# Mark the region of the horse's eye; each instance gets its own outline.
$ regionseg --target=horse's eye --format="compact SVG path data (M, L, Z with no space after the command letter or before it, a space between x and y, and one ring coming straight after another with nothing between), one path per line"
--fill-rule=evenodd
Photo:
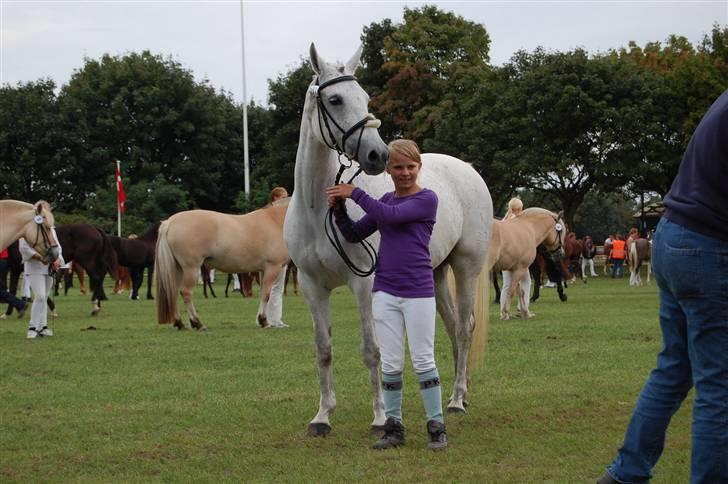
M342 98L338 95L334 95L328 98L331 105L333 105L337 106L342 104Z

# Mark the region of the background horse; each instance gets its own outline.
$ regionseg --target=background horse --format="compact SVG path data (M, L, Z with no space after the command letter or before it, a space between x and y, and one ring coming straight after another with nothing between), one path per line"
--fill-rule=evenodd
M531 303L539 300L542 277L543 273L547 275L548 280L556 284L557 293L561 302L565 302L569 299L564 292L563 279L563 274L561 266L561 261L554 261L549 251L545 247L541 243L537 248L536 258L529 268L530 273L534 284L533 294L531 298Z
M64 292L64 296L67 295L68 291L73 285L73 275L76 274L79 280L79 291L82 295L86 293L85 282L85 275L82 267L78 264L69 263L69 267L59 269L56 274L54 285L54 295L57 296L59 295L58 289L61 282L63 283Z
M510 319L510 303L514 294L518 295L518 305L522 318L529 318L533 316L529 309L530 287L519 287L519 283L528 273L528 269L536 257L538 244L543 244L551 252L558 255L559 259L563 256L563 239L565 231L565 225L562 218L562 213L557 214L541 208L534 207L525 210L517 216L507 220L493 220L490 249L488 255L486 267L490 270L497 271L506 271L510 273L511 281L510 285L501 296L501 319L506 320Z
M39 254L46 259L49 263L58 258L59 252L58 242L51 229L56 224L49 203L44 201L40 201L33 205L28 203L14 200L0 200L0 245L0 249L9 247L14 242L21 238L25 238L26 242Z
M147 300L153 299L152 290L152 282L154 269L155 251L156 243L161 222L157 222L148 228L146 232L135 238L122 238L115 236L109 236L113 246L117 253L119 264L128 268L132 283L131 299L135 300L139 298L139 290L143 281L144 270L148 268Z
M362 337L361 348L373 393L374 429L380 429L385 420L379 371L380 358L374 333L371 304L373 276L359 277L353 274L335 250L322 229L328 214L326 187L333 185L344 151L349 159L358 159L359 166L368 175L379 175L384 171L388 158L388 150L376 129L380 125L367 110L368 97L352 75L359 63L361 48L343 67L326 64L311 44L310 60L317 77L310 85L305 101L295 167L295 189L285 223L284 235L293 261L299 269L299 280L313 318L320 385L319 410L308 426L309 435L327 435L331 430L329 415L336 405L333 380L331 329L329 298L333 288L347 284L355 295L359 307ZM456 362L456 379L448 407L449 411L465 411L467 367L473 329L484 331L488 311L477 311L473 320L475 301L484 309L488 286L487 271L482 271L489 245L492 216L492 201L485 182L469 164L445 155L423 153L419 184L433 190L439 198L437 218L430 244L438 310L447 328ZM394 189L388 176L360 176L354 183L376 198ZM353 263L361 268L372 261L360 246L342 240L342 246ZM448 282L449 267L454 271L457 299L453 303ZM349 199L347 209L354 221L362 216L363 211ZM342 180L351 180L357 169L352 167L342 172ZM369 239L375 251L379 243L379 233L375 233ZM478 279L482 294L474 297ZM484 344L484 337L476 340Z
M587 282L582 272L581 266L581 259L583 251L583 241L576 238L576 234L573 232L569 232L564 240L564 261L568 271L565 272L565 277L568 278L571 282L575 281L578 275L583 282Z
M213 284L211 280L211 269L203 263L200 267L200 276L202 281L203 287L203 294L206 299L208 297L207 292L208 288L213 298L216 298L216 295L214 291Z
M194 210L177 213L161 224L159 231L155 262L157 277L157 313L159 325L173 323L179 330L184 328L177 306L177 293L181 292L191 324L197 330L207 329L200 320L192 300L192 291L197 282L201 264L229 273L263 271L263 275L257 321L262 328L268 326L267 307L272 285L282 269L290 259L282 236L283 222L288 206L287 198L284 203L278 202L272 206L242 215L232 215L203 210Z
M56 229L57 235L62 248L64 260L81 266L88 273L90 289L92 293L92 315L96 316L101 309L100 301L106 299L102 283L107 272L115 281L118 277L118 264L117 255L112 246L108 236L100 229L90 224L68 224Z
M644 238L633 239L633 240L628 249L628 260L630 272L630 276L629 285L641 285L642 283L640 272L642 263L645 262L647 266L647 283L650 284L651 262L651 251L652 245L650 241Z

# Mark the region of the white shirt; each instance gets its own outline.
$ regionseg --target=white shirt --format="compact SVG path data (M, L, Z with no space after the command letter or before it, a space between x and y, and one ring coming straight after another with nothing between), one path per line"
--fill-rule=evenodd
M35 274L39 274L48 275L48 264L40 260L33 259L33 255L40 255L27 242L23 237L19 241L19 249L24 265L24 273L28 275ZM62 249L59 242L59 259L62 265L64 262L62 256ZM54 227L51 230L55 239L58 240Z

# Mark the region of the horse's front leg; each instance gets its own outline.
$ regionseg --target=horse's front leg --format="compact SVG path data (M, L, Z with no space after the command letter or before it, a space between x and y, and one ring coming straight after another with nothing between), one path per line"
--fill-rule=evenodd
M333 379L330 310L329 306L330 290L317 282L302 270L300 276L301 287L313 319L318 368L319 372L320 394L319 408L317 414L309 424L307 431L309 436L326 436L331 430L329 415L335 409L336 401Z
M147 300L153 300L154 298L152 292L152 284L154 273L154 266L153 264L149 266L148 265L147 272L148 277L147 282ZM144 271L142 268L142 276L143 278L143 273ZM213 296L214 298L214 293Z
M374 415L372 423L372 431L376 433L384 430L384 425L386 418L384 410L383 396L380 379L380 352L376 339L372 309L371 279L353 278L348 282L356 298L360 310L361 332L362 337L360 348L365 366L369 371L370 383L372 388L373 398L372 406Z
M259 307L256 319L260 327L265 328L269 326L271 322L268 317L268 307L271 295L271 290L273 285L281 274L281 267L272 265L266 265L261 282L261 285L259 299Z

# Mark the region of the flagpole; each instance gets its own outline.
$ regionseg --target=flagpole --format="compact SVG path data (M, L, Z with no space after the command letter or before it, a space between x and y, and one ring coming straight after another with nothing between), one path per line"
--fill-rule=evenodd
M117 192L117 229L118 237L121 237L121 207L118 198L119 186L119 182L117 178L116 182ZM120 161L118 160L117 159L116 164L117 173L120 173Z
M244 164L244 191L246 195L246 198L249 197L250 187L249 159L248 138L247 100L246 85L246 73L245 50L244 17L244 1L240 0L240 10L242 61L242 73L243 107L243 142Z

